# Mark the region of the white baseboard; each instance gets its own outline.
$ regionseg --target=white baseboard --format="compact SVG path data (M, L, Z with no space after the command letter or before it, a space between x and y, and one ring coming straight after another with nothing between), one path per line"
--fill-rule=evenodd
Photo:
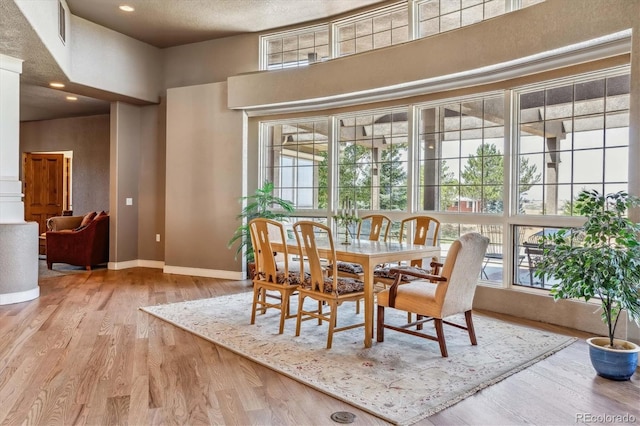
M244 273L237 271L218 270L173 266L168 266L162 261L157 261L137 259L123 262L108 262L108 269L113 270L119 270L137 267L145 267L158 269L162 269L164 273L195 276L224 279L229 280L244 280Z
M24 291L5 294L0 294L0 305L4 305L18 303L32 300L38 298L40 294L40 287L36 286L35 288L28 290Z
M194 268L173 266L169 266L165 265L162 272L181 275L187 275L204 277L225 279L230 280L243 280L245 275L241 272L221 270L215 270L198 268Z
M164 261L157 261L149 260L138 259L134 260L121 262L109 262L107 267L111 270L118 270L131 268L138 267L145 267L157 269L163 269L164 265Z

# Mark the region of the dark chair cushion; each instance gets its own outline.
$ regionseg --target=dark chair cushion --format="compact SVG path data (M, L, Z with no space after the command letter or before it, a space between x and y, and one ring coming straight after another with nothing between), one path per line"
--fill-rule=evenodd
M360 292L364 291L364 282L360 280L353 278L339 277L336 279L337 283L337 292L339 295L352 293L356 292ZM333 291L334 279L330 277L324 277L324 287L323 289L325 293L332 293ZM302 285L304 288L311 289L311 281L310 277L306 277Z
M343 272L354 274L360 274L364 273L362 266L356 263L344 262L337 262L337 267L338 271Z
M419 273L424 274L431 274L433 270L410 266L395 266L391 267L382 267L374 269L374 278L396 279L396 272L391 272L392 268L394 270L399 269L403 271L410 271ZM409 276L403 275L401 282L408 282L413 281L419 278L413 276Z

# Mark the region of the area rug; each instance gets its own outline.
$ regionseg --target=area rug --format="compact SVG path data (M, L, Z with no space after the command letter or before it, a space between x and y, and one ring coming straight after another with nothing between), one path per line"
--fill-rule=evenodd
M140 308L144 311L294 379L392 423L401 425L410 424L429 416L521 370L571 344L576 339L508 323L478 315L474 316L478 345L471 346L466 331L444 325L449 357L441 358L437 343L387 329L383 343L374 342L371 348L365 349L363 345L363 329L359 328L335 333L331 350L326 350L327 325L318 326L316 321L303 322L301 336L295 338L295 319L286 320L285 333L277 335L279 312L273 309L257 317L256 324L249 325L252 293L243 293L228 296ZM362 317L355 318L355 305L346 303L339 308L338 325L362 321ZM406 314L387 308L385 318L406 322ZM463 324L465 319L461 316L453 319ZM295 309L297 300L293 300L291 309Z

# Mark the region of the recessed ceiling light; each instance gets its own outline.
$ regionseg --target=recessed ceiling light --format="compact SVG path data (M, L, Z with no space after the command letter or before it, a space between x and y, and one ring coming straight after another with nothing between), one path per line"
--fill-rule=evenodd
M66 99L70 101L76 101L79 99L75 96L66 96Z
M133 12L135 10L132 6L128 5L121 5L120 4L119 9L125 12Z
M59 88L63 88L66 86L62 83L56 82L52 82L48 85L50 85L50 87Z

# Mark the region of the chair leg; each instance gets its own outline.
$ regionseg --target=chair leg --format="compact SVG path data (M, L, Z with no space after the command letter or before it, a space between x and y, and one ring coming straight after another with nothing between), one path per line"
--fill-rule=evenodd
M331 313L330 311L329 326L327 342L327 349L331 349L332 345L332 341L335 327L337 322L337 308L338 306L336 301L332 301L330 305Z
M379 342L383 342L384 340L384 306L378 305L377 312L377 341Z
M299 302L297 315L296 328L296 334L294 335L299 336L300 334L301 325L302 319L302 310L304 302L304 295L303 297L301 293L299 293Z
M323 306L324 302L318 301L318 312L321 316L323 313ZM322 325L322 318L318 317L318 325Z
M434 318L434 323L437 337L439 344L442 357L448 357L448 356L445 339L443 328L443 323L442 319Z
M285 319L287 315L289 300L289 294L285 292L286 293L281 293L281 310L279 328L279 334L283 334L284 328Z
M423 323L418 323L416 326L416 330L423 330ZM420 321L425 317L421 315L417 315L416 317L416 321ZM408 322L411 322L411 313L408 313Z
M470 339L472 345L477 345L477 341L474 328L472 317L472 311L470 310L465 312L465 318L468 331Z
M254 287L253 295L252 308L251 316L251 320L250 324L255 324L255 320L257 307L257 303L259 295L260 290L258 288Z
M264 303L267 299L266 290L265 288L261 288L261 293L260 291L261 299ZM261 314L265 314L267 310L267 308L265 304L262 304L261 307Z

